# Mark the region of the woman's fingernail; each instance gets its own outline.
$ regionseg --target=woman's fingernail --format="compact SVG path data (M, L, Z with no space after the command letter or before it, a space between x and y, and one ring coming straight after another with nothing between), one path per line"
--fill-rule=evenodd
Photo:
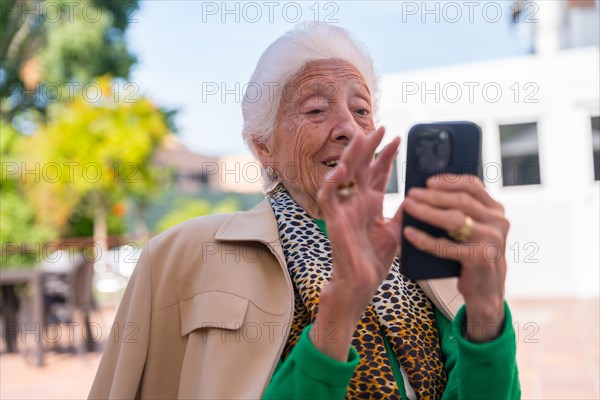
M416 233L415 229L409 226L406 226L404 230L404 235L405 235L407 239L411 239L415 238Z

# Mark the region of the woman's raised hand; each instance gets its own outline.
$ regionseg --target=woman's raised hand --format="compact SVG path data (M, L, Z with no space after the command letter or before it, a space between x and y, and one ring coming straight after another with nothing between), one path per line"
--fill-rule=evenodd
M313 329L323 326L334 324L337 334L336 340L325 343L314 343L320 350L332 357L341 360L347 360L350 343L357 323L377 289L388 273L399 247L401 232L401 208L391 220L386 221L382 215L384 194L400 141L397 137L381 151L378 157L374 159L374 154L384 135L384 129L380 128L369 135L355 135L345 149L336 169L327 176L317 196L317 201L326 223L329 237L333 250L333 268L332 279L322 290L319 302L319 310ZM354 188L350 195L340 193L340 186Z

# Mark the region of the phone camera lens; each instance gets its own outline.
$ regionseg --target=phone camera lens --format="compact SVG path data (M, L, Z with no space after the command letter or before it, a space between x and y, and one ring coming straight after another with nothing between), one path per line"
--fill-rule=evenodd
M450 153L450 147L449 143L442 143L436 146L436 155L443 160L446 161L449 159Z

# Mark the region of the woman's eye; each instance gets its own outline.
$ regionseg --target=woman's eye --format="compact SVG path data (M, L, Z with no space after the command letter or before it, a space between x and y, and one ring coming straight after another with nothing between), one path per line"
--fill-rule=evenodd
M317 115L322 113L324 111L321 109L315 109L308 111L307 114L312 115Z
M362 116L366 116L369 115L369 110L367 109L359 109L355 112Z

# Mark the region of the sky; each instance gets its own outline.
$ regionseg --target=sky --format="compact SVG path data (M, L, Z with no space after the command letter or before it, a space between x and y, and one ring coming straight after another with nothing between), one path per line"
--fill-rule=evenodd
M180 110L175 120L179 137L191 149L202 154L217 156L248 152L241 136L241 101L244 86L248 81L260 56L270 43L301 21L321 21L335 24L348 30L369 49L379 75L401 71L509 57L530 52L531 42L526 23L516 26L511 23L511 9L515 1L391 1L283 2L273 1L241 2L236 1L218 2L159 0L142 0L138 11L131 13L127 36L130 48L138 59L130 78L141 94L148 97L161 107ZM523 18L535 19L536 10L532 8L523 14Z

